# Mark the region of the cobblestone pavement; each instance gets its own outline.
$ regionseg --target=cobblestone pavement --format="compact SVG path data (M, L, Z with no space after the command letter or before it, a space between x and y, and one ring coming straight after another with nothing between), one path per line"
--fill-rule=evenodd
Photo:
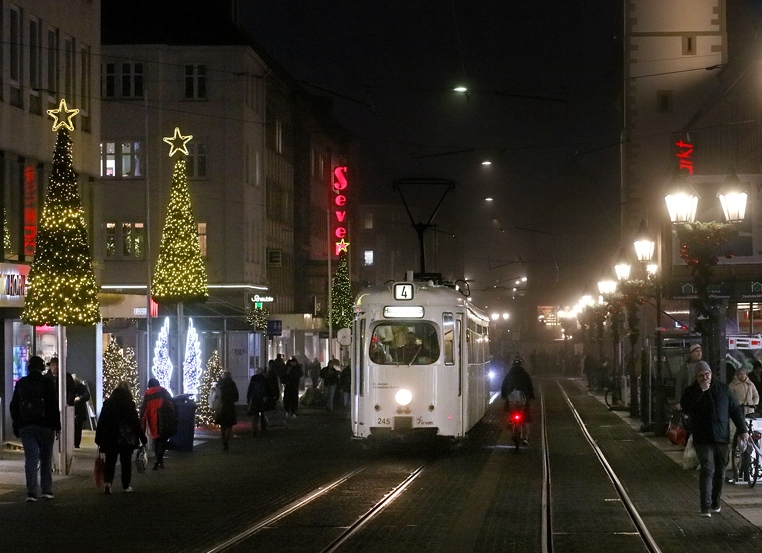
M96 454L91 433L86 432L82 450L77 450L71 476L55 476L55 500L24 503L23 453L4 449L0 461L0 516L4 530L0 536L0 551L31 551L52 548L59 552L119 551L204 552L301 496L351 470L370 463L380 472L386 463L390 474L419 453L402 447L372 453L352 440L346 417L303 408L297 419L253 439L247 420L236 426L230 452L223 452L217 431L197 430L193 452L168 452L166 469L133 475L134 493L105 496L92 484L91 469ZM684 471L680 464L682 451L664 438L638 433L639 422L606 409L600 399L587 393L578 380L541 381L546 406L553 507L554 542L558 551L636 551L633 529L563 397L561 388L579 411L589 432L611 463L662 551L725 551L762 545L759 527L762 522L762 488L726 485L722 513L706 520L697 516L697 471ZM422 474L399 498L346 544L345 551L396 553L400 552L541 551L542 463L540 401L535 402L530 446L514 454L505 429L499 400L460 448L423 455L431 461ZM369 488L349 485L338 500L280 525L295 538L280 551L319 551L327 544L318 537L342 531L347 513L355 518L370 498ZM245 544L234 550L247 551Z

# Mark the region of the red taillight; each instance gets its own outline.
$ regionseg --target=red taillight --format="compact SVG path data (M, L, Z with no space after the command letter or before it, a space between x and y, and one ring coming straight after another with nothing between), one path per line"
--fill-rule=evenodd
M514 422L516 423L520 423L522 419L522 413L520 412L515 412L512 417Z

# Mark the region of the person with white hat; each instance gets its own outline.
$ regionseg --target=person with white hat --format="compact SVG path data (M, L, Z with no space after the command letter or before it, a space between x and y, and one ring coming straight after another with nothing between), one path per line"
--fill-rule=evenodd
M678 401L685 389L695 381L694 372L696 364L702 360L702 348L700 343L695 343L690 346L688 359L676 376L675 391L675 397ZM675 406L676 409L680 410L681 406L679 402Z

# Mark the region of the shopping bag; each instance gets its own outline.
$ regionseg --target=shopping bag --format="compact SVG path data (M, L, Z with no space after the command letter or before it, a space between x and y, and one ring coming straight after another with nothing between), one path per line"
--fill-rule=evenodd
M136 469L140 474L145 473L148 463L147 458L147 454L145 446L141 446L137 451L135 462Z
M681 411L674 411L672 416L665 436L675 445L684 446L687 444L688 432L686 426L686 415Z
M697 455L696 449L693 445L693 436L691 435L688 439L684 452L683 457L683 468L686 470L690 470L698 468L699 462Z
M95 460L93 470L93 476L94 482L97 488L102 488L104 483L105 475L105 461L102 453L99 453Z

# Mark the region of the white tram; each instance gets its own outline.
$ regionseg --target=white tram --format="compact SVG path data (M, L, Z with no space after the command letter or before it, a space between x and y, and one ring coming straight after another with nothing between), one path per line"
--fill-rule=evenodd
M485 414L489 397L488 363L489 359L488 317L469 304L466 297L452 285L409 281L364 290L356 299L352 346L352 430L357 439L421 436L440 436L456 439L462 438Z

